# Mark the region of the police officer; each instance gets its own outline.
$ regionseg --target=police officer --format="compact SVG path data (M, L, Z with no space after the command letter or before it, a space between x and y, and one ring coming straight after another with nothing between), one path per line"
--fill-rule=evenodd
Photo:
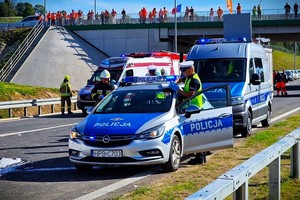
M70 81L70 77L67 75L66 75L60 87L61 99L61 111L62 115L64 115L65 107L65 102L67 102L67 106L68 114L74 114L71 111L71 99L72 95Z
M111 76L110 75L109 71L105 70L103 71L102 71L100 75L101 81L96 84L92 90L91 93L92 98L96 101L96 103L100 101L108 94L113 90L116 88L111 84L110 79Z
M188 98L192 96L197 92L202 90L202 85L199 76L195 72L194 63L195 62L191 61L180 62L180 70L182 74L184 77L180 79L179 79L177 83L183 82L184 86L183 90L179 89L178 85L174 83L170 83L170 88L175 91L178 92L179 96L178 98L183 100ZM203 106L202 95L199 95L191 100L191 104L198 106L200 109Z
M157 70L156 66L152 65L151 64L148 68L148 74L147 72L146 76L159 76L160 75L157 71Z
M180 62L180 67L181 73L185 76L181 79L179 79L178 83L183 81L184 85L184 86L183 90L179 89L178 85L173 83L170 83L170 88L175 91L178 92L179 96L178 98L183 97L183 100L192 96L197 92L201 90L202 90L202 85L199 76L195 72L194 63L195 62L191 61ZM200 153L196 153L194 158L189 161L188 160L188 164L194 165L197 164L201 164L206 162L206 152L202 152ZM198 96L194 98L191 100L191 104L198 106L200 109L203 106L202 95L198 95Z

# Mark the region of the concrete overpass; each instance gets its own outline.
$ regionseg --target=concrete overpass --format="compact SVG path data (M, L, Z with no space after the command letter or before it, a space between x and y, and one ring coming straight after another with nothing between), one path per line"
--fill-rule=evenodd
M134 24L116 24L94 25L72 26L67 26L66 28L72 31L105 53L110 56L118 56L124 53L137 52L147 52L155 50L167 50L174 51L174 46L175 26L173 22L171 23ZM253 37L263 37L270 38L274 42L295 42L300 41L300 19L291 19L287 20L283 19L272 19L268 20L260 20L252 21L252 31ZM199 22L177 23L177 38L178 52L182 52L186 53L194 43L194 41L202 37L206 37L210 38L215 37L219 38L223 36L223 22L206 22ZM237 29L240 24L236 24Z

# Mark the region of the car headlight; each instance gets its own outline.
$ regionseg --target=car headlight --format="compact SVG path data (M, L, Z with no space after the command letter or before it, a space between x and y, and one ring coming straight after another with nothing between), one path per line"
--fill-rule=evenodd
M136 139L154 139L159 137L163 134L165 129L165 125L163 124L164 125L157 126L147 130L139 134L138 138Z
M77 131L75 130L71 130L70 135L70 139L77 139L81 138L81 134Z
M232 97L232 105L237 105L245 103L244 102L244 98L239 96L240 97Z

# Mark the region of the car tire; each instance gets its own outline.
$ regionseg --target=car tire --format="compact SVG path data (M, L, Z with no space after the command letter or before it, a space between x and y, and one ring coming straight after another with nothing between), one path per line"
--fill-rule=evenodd
M168 162L162 165L163 171L166 172L172 172L176 171L179 167L180 166L181 152L181 144L179 139L178 136L174 135L173 139L172 139L170 151L169 158Z
M264 127L267 127L271 125L271 119L272 113L271 108L269 105L268 108L267 115L266 120L265 118L262 122L262 126Z
M251 135L252 133L252 116L250 112L248 110L247 115L247 122L246 127L243 128L241 133L242 137L247 137Z
M85 165L75 164L75 166L78 171L83 171L81 172L86 171L91 171L93 167L92 165Z

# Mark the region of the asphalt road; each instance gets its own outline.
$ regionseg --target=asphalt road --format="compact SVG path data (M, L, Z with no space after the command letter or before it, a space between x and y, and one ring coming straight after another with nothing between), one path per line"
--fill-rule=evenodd
M2 174L0 177L0 199L86 199L109 199L114 196L119 195L127 191L132 190L164 175L159 167L99 167L88 173L83 173L77 172L68 159L68 137L71 127L83 119L82 113L76 113L71 116L52 115L37 117L31 117L13 120L0 120L0 157L9 158L21 158L24 164L11 173ZM300 107L299 95L300 97L300 81L296 81L291 84L297 84L289 86L289 97L274 97L273 106L273 118ZM259 132L260 127L256 128Z

